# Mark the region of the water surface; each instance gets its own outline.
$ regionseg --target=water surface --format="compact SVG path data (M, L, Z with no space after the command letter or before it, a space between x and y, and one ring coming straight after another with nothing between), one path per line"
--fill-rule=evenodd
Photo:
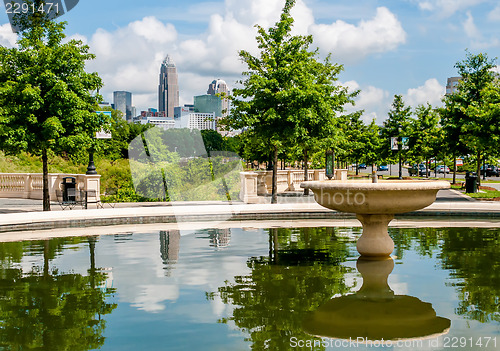
M375 319L372 311L390 306L396 300L400 307L389 307L387 318L374 323L392 323L389 314L402 312L397 318L409 324L414 333L419 332L418 313L432 314L450 327L436 331L422 331L416 339L397 335L378 348L399 350L500 349L500 230L461 228L389 229L396 245L392 272L386 274L388 286L363 286L355 243L360 234L360 228L329 228L211 229L191 231L163 231L125 232L114 235L58 238L44 241L0 243L1 274L0 297L0 350L38 349L43 350L259 350L343 350L373 348L376 337L366 337L376 328L358 329L363 324ZM365 281L380 279L373 272L364 274ZM365 343L346 343L346 334ZM412 303L423 304L411 313ZM322 318L326 320L320 327L314 321ZM354 329L342 331L350 322ZM349 306L346 311L339 311L339 306Z

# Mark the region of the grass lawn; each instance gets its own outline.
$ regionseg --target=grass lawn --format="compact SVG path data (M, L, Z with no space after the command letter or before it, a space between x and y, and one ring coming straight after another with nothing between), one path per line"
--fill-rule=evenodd
M499 199L500 201L500 191L496 190L495 191L491 190L484 190L483 188L482 192L475 193L471 193L465 194L473 198L484 199Z

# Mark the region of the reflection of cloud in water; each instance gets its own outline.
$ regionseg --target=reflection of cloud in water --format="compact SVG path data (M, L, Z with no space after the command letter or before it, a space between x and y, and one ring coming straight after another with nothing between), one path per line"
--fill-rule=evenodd
M129 303L136 308L149 312L156 312L166 309L169 302L175 303L183 293L181 289L191 286L204 291L213 291L224 283L225 277L243 275L248 272L246 251L256 245L251 238L241 230L236 230L236 239L232 250L242 251L242 255L225 254L225 250L213 250L213 237L206 231L190 231L168 230L154 233L134 235L132 240L111 246L106 252L118 257L112 259L124 262L125 266L119 270L113 270L115 286L117 288L120 301ZM220 317L231 313L233 308L216 301L212 301L209 306L205 306L207 322L211 317L213 322L213 313ZM175 308L178 313L180 309L195 320L200 320L202 313L195 308L187 308L177 305ZM222 229L221 232L225 240L234 239L231 235L231 231ZM264 249L263 254L268 250Z
M165 309L165 305L161 303L168 300L172 301L176 301L179 297L179 289L177 285L142 285L137 287L140 291L139 296L137 296L132 304L133 307L137 307L139 310L143 310L149 312L158 312Z

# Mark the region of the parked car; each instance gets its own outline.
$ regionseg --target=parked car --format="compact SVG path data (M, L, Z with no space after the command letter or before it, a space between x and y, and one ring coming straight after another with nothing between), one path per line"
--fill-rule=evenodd
M363 164L359 164L358 169L366 169L366 164L362 163Z
M481 173L481 176L486 168L486 176L489 177L494 176L499 177L500 173L499 169L497 166L489 165L485 165L480 168L480 175Z
M418 173L418 176L426 176L429 171L426 168L426 167L424 163L420 163L422 164L415 164L410 168L408 170L409 175L412 176L416 176Z
M436 168L436 172L439 173L450 173L450 170L448 166L444 165L438 165Z
M377 171L388 171L389 169L390 168L386 165L380 165L377 167Z

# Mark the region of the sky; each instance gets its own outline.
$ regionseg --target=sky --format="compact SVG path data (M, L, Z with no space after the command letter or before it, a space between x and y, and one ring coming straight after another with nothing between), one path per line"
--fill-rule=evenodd
M311 49L318 48L320 60L331 52L332 61L344 65L344 70L339 76L339 84L362 91L356 99L355 110L364 110L363 118L367 123L374 119L380 125L386 118L395 94L402 94L406 104L413 107L429 102L432 106L440 106L447 78L458 75L454 64L465 59L467 49L474 54L481 52L493 59L500 56L500 3L494 0L298 0L291 14L295 19L293 34L312 34L314 39ZM112 91L123 90L132 92L133 103L138 111L158 107L157 95L160 64L167 54L174 60L178 70L181 104L193 103L193 96L205 94L211 81L217 78L225 80L231 88L235 87L246 67L238 58L239 49L258 55L255 24L268 28L278 21L285 0L230 0L210 1L188 0L181 1L165 0L80 0L77 6L59 18L67 22L66 33L69 38L80 39L90 46L90 50L97 58L87 64L88 71L97 71L105 83L101 93L106 101L112 102ZM11 30L5 10L0 12L0 45L13 46L17 37Z

